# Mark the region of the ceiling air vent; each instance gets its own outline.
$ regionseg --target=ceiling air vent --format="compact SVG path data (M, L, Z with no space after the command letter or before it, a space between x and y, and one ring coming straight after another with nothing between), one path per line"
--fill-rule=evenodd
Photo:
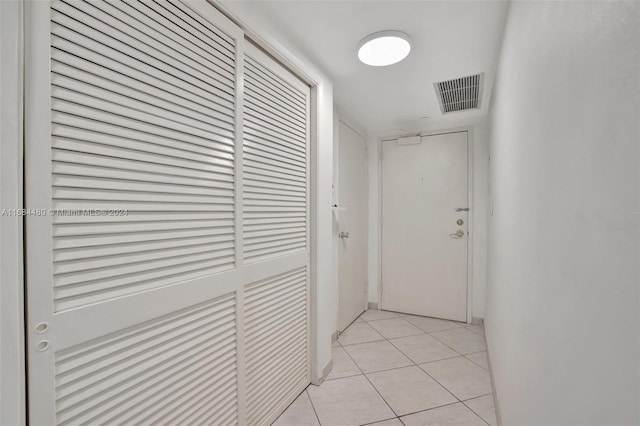
M441 110L443 114L453 112L480 108L480 104L482 92L482 86L484 78L484 73L459 78L433 84L438 95L438 99Z

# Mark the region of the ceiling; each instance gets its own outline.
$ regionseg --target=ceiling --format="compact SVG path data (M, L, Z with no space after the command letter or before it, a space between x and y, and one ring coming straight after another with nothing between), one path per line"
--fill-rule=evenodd
M372 133L403 132L430 127L435 123L454 121L461 123L486 114L495 70L508 3L504 1L303 1L264 1L243 1L245 7L250 3L250 10L279 29L289 42L330 75L334 84L334 98L339 110ZM381 30L400 30L412 37L412 52L403 62L386 67L372 67L362 64L357 58L357 43L366 36ZM442 115L432 83L485 72L483 92L480 109Z

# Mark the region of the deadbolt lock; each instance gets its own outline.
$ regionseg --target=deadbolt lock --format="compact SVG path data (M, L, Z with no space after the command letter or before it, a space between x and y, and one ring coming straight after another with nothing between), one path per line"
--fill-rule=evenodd
M464 223L463 219L459 219L456 221L457 225L462 226Z

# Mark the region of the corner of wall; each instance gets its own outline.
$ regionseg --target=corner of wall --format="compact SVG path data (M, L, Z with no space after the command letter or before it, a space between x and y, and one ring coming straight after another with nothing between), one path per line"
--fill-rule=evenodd
M24 277L22 216L2 216L0 220L0 331L2 338L0 349L0 424L15 425L26 425L26 374L24 324ZM22 191L23 127L22 105L24 40L23 33L23 1L2 1L0 5L0 59L2 79L0 85L0 141L0 209L19 209L23 207Z

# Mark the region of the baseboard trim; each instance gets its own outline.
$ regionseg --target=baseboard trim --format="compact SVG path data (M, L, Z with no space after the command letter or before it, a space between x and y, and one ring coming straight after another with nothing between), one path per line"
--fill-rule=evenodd
M368 309L378 310L379 309L379 305L378 302L368 302Z
M484 319L482 318L476 317L472 317L472 319L471 323L474 325L483 325L484 323Z
M322 375L320 378L311 381L311 384L316 386L320 386L325 380L331 372L333 367L333 359L330 359L329 361L322 370Z

